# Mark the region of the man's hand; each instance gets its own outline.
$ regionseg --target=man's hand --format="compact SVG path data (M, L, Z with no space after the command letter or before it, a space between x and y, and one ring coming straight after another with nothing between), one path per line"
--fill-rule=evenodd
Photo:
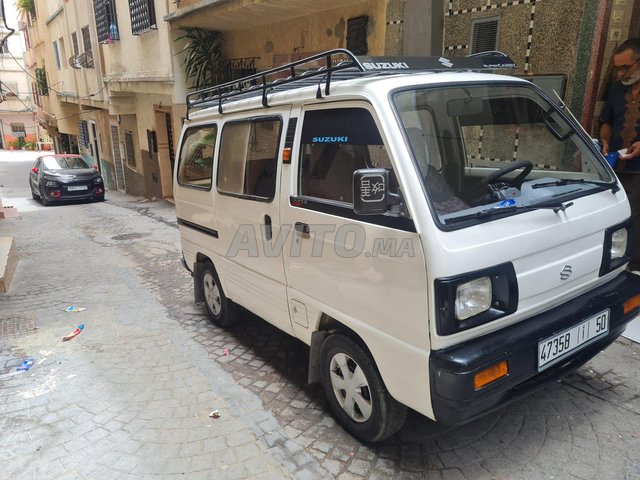
M635 143L631 144L631 146L627 148L626 154L621 156L620 155L620 160L630 160L637 157L640 157L640 141L636 141Z

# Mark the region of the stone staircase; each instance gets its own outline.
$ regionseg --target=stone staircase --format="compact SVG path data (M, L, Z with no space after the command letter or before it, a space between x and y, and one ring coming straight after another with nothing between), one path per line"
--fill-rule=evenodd
M0 237L0 293L7 292L12 278L18 262L18 254L14 239L11 237ZM20 215L16 209L12 207L3 207L1 198L0 201L0 221L4 219L20 219Z

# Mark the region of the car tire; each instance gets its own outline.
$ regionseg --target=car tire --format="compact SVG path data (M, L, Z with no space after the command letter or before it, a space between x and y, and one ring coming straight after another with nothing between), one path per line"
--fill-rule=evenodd
M40 196L35 193L33 189L33 187L30 187L31 192L33 200L40 200Z
M52 203L50 201L46 199L46 197L43 192L41 188L40 190L40 201L43 206L48 206Z
M216 325L222 327L229 327L238 322L238 307L226 297L223 290L218 276L212 263L207 261L204 266L201 278L205 306L212 322Z
M327 399L339 424L354 437L364 442L378 442L398 432L405 423L408 409L396 400L388 393L372 358L364 348L350 338L340 334L332 334L324 341L321 352L321 364L322 382Z

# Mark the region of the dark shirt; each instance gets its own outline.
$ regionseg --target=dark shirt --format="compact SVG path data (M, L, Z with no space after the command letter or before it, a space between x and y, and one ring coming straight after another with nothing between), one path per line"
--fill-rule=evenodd
M609 91L607 100L600 116L600 121L611 125L612 129L612 135L609 141L609 150L613 152L624 148L628 148L634 142L640 140L640 98L634 103L630 102L631 86L626 86L619 82L615 82L612 86ZM616 170L633 172L640 171L640 157L636 157L625 162L619 162ZM624 141L623 135L626 126L627 130L627 137L630 131L632 139ZM628 121L635 121L635 125L625 125ZM635 136L632 135L635 130Z

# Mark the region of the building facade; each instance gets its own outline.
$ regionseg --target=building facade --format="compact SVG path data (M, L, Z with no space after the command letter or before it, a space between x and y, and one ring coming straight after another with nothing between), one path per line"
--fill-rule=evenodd
M31 84L27 72L23 54L24 50L24 41L17 22L17 12L14 5L5 5L5 18L0 20L0 148L21 148L25 146L35 149L40 138L39 129L35 120L34 109L31 92Z
M101 168L108 187L151 198L170 198L177 140L185 113L185 97L198 83L198 74L209 85L236 78L334 48L347 48L358 54L380 56L435 55L465 55L490 50L503 50L519 65L514 73L537 83L553 98L557 94L592 133L597 127L597 115L611 75L609 60L612 50L625 39L639 33L640 0L171 0L33 0L33 8L21 16L27 51L25 58L31 72L33 96L39 125L54 137L57 151L78 151L89 158ZM215 74L203 74L206 67Z

